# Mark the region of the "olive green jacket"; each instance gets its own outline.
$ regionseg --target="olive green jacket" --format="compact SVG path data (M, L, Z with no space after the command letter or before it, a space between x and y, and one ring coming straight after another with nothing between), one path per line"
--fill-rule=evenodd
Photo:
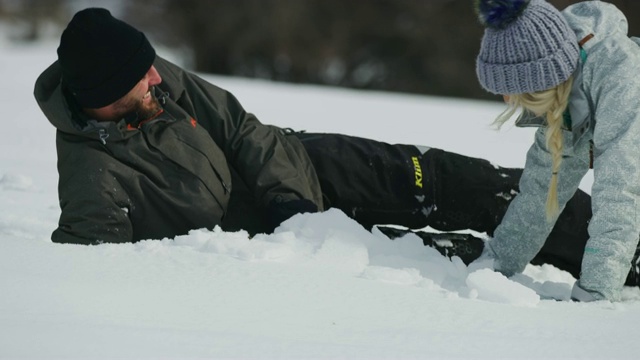
M155 88L165 111L160 116L136 128L122 120L118 122L100 122L86 118L62 88L60 65L55 61L36 81L34 95L44 114L57 129L57 143L59 183L58 187L61 212L59 227L51 234L54 242L91 244L105 242L127 242L176 236L197 228L212 228L219 224L225 230L245 229L254 234L269 229L265 222L267 205L274 199L280 201L309 199L321 209L321 194L318 179L304 148L295 137L286 135L281 129L261 124L252 114L247 113L233 95L157 56L154 65L164 81Z

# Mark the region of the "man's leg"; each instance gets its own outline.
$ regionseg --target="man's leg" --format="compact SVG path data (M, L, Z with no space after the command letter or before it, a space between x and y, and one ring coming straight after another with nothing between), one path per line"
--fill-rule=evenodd
M480 232L485 232L491 235L502 219L511 201L517 194L519 190L519 182L523 169L504 168L493 164L486 160L469 157L437 149L430 149L421 158L428 184L433 187L435 209L429 216L428 225L440 231L452 231L464 229L469 229Z
M438 149L408 145L393 145L367 139L335 134L295 133L307 150L318 175L325 200L325 207L337 207L360 223L368 227L378 224L395 224L415 229L429 226L442 231L470 229L491 234L502 218L511 200L517 193L522 169L501 168L483 160L455 154Z
M491 235L502 219L510 202L519 191L518 184L523 169L502 168L482 159L473 158L437 149L422 148L409 145L392 145L367 139L333 134L295 133L306 149L316 169L323 191L326 207L337 207L366 227L381 224L392 224L417 229L429 226L441 231L449 231L469 229ZM549 263L578 276L584 249L588 237L587 226L591 216L590 196L579 190L566 206L547 241L532 263Z
M581 265L588 234L587 227L592 215L591 200L590 196L579 189L571 200L566 205L560 217L539 253L534 258L531 262L537 265L547 263L569 272L577 279L580 274Z
M325 208L333 207L341 210L367 228L377 224L395 224L413 228L422 228L426 226L429 213L433 210L433 194L431 184L424 183L428 178L422 174L421 163L422 153L417 147L408 145L390 145L385 143L349 136L332 134L297 133L294 135L300 139L311 159L319 179L323 194Z

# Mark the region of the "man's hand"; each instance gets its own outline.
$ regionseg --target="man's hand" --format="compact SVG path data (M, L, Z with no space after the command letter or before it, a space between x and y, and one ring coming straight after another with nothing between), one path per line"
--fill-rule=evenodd
M318 207L311 201L307 199L285 200L278 196L269 203L267 210L267 221L271 232L284 221L299 213L314 213L318 211Z

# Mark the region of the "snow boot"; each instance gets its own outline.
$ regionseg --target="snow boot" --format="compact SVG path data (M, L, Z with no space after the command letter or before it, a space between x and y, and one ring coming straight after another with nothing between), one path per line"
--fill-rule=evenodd
M640 244L636 249L634 256L631 262L631 266L630 271L625 282L625 285L630 286L640 286Z
M424 245L434 248L444 256L449 258L457 256L462 260L464 264L468 265L475 260L482 254L484 247L484 241L470 234L450 233L431 233L423 231L406 229L384 226L377 226L375 227L392 240L411 233L416 235L422 239Z

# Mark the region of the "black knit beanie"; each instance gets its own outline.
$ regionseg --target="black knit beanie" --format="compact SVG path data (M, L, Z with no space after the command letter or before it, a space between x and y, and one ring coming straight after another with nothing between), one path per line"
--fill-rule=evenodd
M90 8L77 12L62 34L60 44L57 50L59 63L62 69L62 83L71 93L75 98L80 106L86 108L99 108L109 105L124 96L141 80L151 67L155 58L155 51L143 33L122 21L114 18L108 10L100 8Z

